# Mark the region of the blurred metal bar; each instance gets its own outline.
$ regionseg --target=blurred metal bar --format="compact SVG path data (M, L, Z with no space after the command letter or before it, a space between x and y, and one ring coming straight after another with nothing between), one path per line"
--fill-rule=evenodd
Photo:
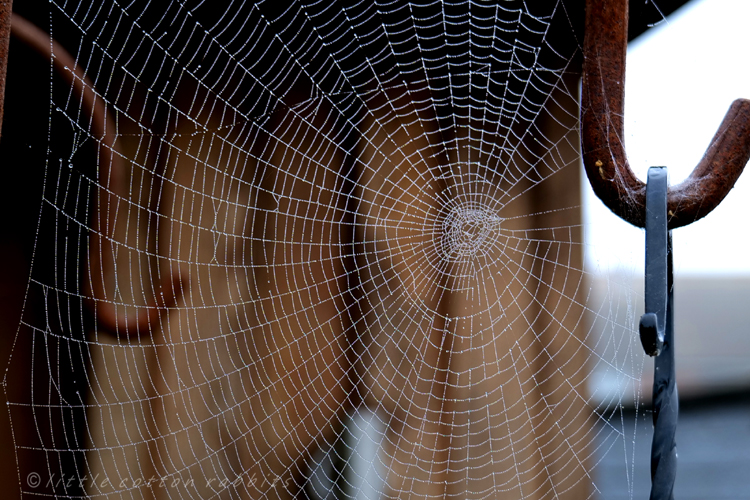
M112 115L108 112L104 98L97 93L92 82L88 79L72 55L61 45L32 23L17 14L12 14L12 33L14 37L50 61L57 75L70 85L80 100L84 113L90 120L90 133L99 145L99 182L102 186L93 217L90 240L89 261L90 274L87 283L88 302L95 311L99 328L122 337L133 336L148 336L168 311L180 299L188 278L177 275L167 274L157 283L153 285L154 299L151 303L135 307L128 304L120 304L107 297L105 282L110 270L115 264L112 250L115 230L117 204L109 201L106 197L118 197L127 192L124 171L123 158L117 153L114 145L116 128Z

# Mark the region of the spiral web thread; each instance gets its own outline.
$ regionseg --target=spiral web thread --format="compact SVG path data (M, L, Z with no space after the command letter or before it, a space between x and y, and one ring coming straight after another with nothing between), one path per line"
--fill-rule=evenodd
M49 132L42 202L27 300L5 381L22 494L104 498L378 498L596 498L598 462L607 451L623 455L621 473L631 485L633 458L623 418L624 386L637 386L641 365L631 310L619 310L617 295L632 293L610 280L605 294L590 285L597 269L585 269L579 195L578 103L582 6L581 2L257 2L91 2L77 0L39 4L36 21L71 52L97 98L105 104L111 145L97 131L74 87L50 72ZM590 375L597 369L622 382L616 390L597 387ZM7 389L9 382L32 379L24 398Z

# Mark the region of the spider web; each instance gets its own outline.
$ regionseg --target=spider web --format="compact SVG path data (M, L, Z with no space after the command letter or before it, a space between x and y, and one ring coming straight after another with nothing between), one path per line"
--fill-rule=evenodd
M32 157L43 170L44 185L25 305L5 383L22 495L109 498L434 498L596 498L598 463L607 452L622 454L620 473L631 487L635 459L623 405L639 407L642 358L634 333L634 307L621 308L620 294L635 302L632 290L585 261L580 199L578 108L582 2L228 2L220 7L201 1L73 2L52 1L23 12L48 32L53 57L46 57L45 152ZM61 63L60 46L72 53L74 67ZM617 383L599 384L592 373L604 374Z

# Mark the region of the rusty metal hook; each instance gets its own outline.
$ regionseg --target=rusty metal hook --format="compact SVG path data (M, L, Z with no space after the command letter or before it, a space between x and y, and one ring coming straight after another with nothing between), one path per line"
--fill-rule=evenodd
M145 335L153 329L163 314L179 300L186 279L178 275L168 275L163 278L159 287L154 289L155 302L141 306L116 303L105 291L105 266L113 268L115 264L112 249L112 242L115 229L115 203L106 203L106 214L102 214L103 203L99 202L99 210L94 209L89 249L89 278L86 282L88 302L95 311L98 327L121 336ZM14 13L11 20L11 35L51 61L55 70L71 87L80 100L84 112L91 120L91 134L99 143L99 180L115 196L126 191L122 188L124 167L122 158L115 150L115 124L107 110L103 98L95 92L93 84L86 76L73 57L58 43L46 33L22 17ZM118 309L137 307L137 313L119 313Z
M645 227L645 184L634 175L629 166L625 152L623 126L625 63L627 40L628 0L587 0L581 111L583 160L588 179L596 195L617 215L635 226ZM732 188L750 158L750 100L740 99L733 102L703 157L691 174L684 182L668 189L668 229L685 226L707 215L720 203Z

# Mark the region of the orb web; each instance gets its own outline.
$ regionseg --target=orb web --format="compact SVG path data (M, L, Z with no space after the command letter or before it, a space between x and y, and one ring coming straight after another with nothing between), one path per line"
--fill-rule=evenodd
M609 292L601 294L583 257L585 243L580 211L578 108L582 2L240 2L53 2L17 8L45 31L53 54L37 61L47 71L44 119L43 190L25 307L5 380L20 492L25 495L118 498L595 498L600 456L617 445L625 450L620 473L629 475L634 462L626 442L621 406L629 403L625 388L639 386L638 356L631 308L622 312L612 294L632 294L604 277ZM596 384L595 368L625 382L613 387ZM73 56L74 67L54 65L64 48ZM16 377L24 381L18 392L7 388ZM102 106L91 112L86 93Z

